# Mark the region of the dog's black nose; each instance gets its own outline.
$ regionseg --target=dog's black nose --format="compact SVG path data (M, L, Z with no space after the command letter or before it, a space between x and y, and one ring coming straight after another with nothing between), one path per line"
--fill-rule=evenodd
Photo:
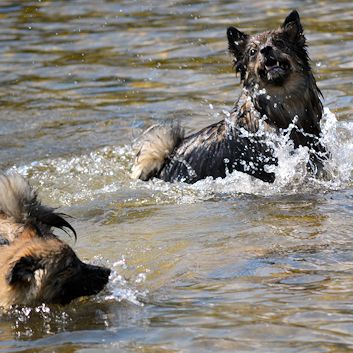
M267 46L263 47L261 50L260 48L260 53L264 55L265 56L267 56L273 52L273 47L271 46Z

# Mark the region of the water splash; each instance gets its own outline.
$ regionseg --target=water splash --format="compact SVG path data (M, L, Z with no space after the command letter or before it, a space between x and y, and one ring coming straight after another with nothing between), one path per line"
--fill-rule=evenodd
M72 320L69 314L65 311L54 309L44 303L35 307L21 306L15 305L7 312L2 314L3 317L7 317L11 322L11 327L14 333L17 338L31 337L39 331L45 334L52 334L54 331L57 332L65 331L67 326Z
M29 178L33 184L41 189L41 195L47 195L61 205L67 205L76 204L83 200L85 201L95 199L98 195L119 190L117 182L128 179L129 177L126 171L132 160L132 152L129 146L123 147L107 147L85 154L68 158L45 159L40 161L34 161L27 165L14 166L6 172L15 172Z
M338 122L335 115L327 108L324 108L324 117L322 126L323 136L322 140L325 145L327 145L332 157L325 163L326 171L330 173L330 177L326 182L326 187L330 189L338 189L343 188L352 184L353 176L353 122Z
M127 302L139 306L144 306L143 300L147 297L148 291L143 289L140 289L146 279L146 274L150 270L146 270L133 276L127 281L120 273L129 269L124 256L119 260L111 264L109 261L105 261L101 256L97 256L92 260L95 265L109 267L111 270L111 274L106 288L104 292L96 297L97 301L104 300L102 301L113 300L119 302Z
M143 203L192 203L214 198L218 195L234 196L238 194L250 194L264 196L279 194L293 194L299 192L315 192L342 189L351 185L352 181L353 159L353 122L338 122L335 115L326 107L321 124L323 133L322 140L332 156L323 164L328 178L322 179L314 178L307 171L306 167L309 157L307 147L294 148L287 135L276 137L276 152L279 163L275 170L277 180L272 184L265 183L246 174L235 171L223 179L217 179L207 178L192 185L181 183L167 183L160 180L154 180L147 182L130 180L129 174L133 161L133 152L130 146L118 147L107 147L85 154L68 158L47 159L33 162L28 165L20 166L15 166L9 171L15 171L30 178L33 184L37 183L40 187L41 193L63 205L69 205L89 202L100 198L105 199L109 194L117 198L124 198L126 203L137 201Z

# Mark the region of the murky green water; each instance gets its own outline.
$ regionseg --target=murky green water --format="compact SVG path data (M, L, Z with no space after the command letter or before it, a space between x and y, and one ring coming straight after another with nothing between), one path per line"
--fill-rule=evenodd
M0 169L15 170L29 177L46 203L76 217L73 222L79 234L78 242L72 245L83 258L93 262L107 264L115 270L107 289L96 297L63 307L20 308L0 317L0 352L349 352L353 352L353 142L353 5L351 1L183 1L179 0L122 1L96 0L48 1L3 1L0 9ZM159 121L179 118L189 132L216 121L230 108L240 91L226 48L225 29L232 24L251 33L278 26L292 8L297 8L302 16L317 79L325 97L326 114L323 123L326 141L332 152L332 160L327 164L331 179L317 182L305 176L305 156L302 150L292 156L283 147L276 183L268 185L238 173L217 181L206 180L193 185L169 184L159 181L144 183L129 180L131 157L130 141L142 130Z

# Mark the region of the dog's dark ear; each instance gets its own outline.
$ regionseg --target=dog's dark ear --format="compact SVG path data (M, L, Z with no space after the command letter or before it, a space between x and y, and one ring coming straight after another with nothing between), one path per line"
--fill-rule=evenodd
M6 276L6 280L9 285L13 285L19 283L28 283L32 280L34 276L34 272L39 268L38 264L38 260L32 256L23 256L18 260L14 263L12 267Z
M297 41L303 38L305 42L305 40L303 34L303 28L300 21L299 13L295 10L293 10L286 18L281 27L283 29L283 33L286 34L291 41Z
M234 55L237 60L239 60L243 55L248 37L249 36L234 27L228 27L227 32L228 44L229 52Z

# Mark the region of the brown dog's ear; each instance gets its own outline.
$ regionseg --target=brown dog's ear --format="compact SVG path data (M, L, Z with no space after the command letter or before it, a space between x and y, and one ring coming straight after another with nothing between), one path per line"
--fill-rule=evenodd
M15 262L9 272L6 276L6 280L9 285L13 285L17 283L29 283L34 276L34 272L39 268L39 263L38 259L37 259L32 256L24 256Z
M228 27L227 32L228 44L229 52L234 55L237 60L241 59L244 53L246 44L248 37L249 36L234 27Z
M283 29L283 33L286 34L291 41L296 41L302 37L303 37L303 28L301 24L299 15L297 11L293 10L286 18L281 27Z

